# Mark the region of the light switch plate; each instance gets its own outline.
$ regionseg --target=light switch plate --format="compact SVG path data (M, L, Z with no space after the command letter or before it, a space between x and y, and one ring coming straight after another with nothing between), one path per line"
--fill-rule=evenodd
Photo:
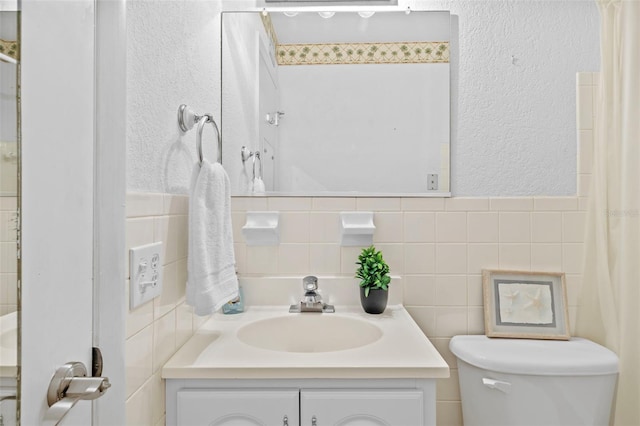
M130 249L130 310L147 302L160 295L162 291L163 265L162 252L162 242L136 247Z

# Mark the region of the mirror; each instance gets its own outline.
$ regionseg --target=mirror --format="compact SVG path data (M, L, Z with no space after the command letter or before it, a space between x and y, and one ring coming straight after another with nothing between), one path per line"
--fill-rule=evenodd
M264 14L253 12L224 12L222 18L222 107L223 163L230 177L233 195L261 194L318 196L391 195L449 196L449 141L450 137L449 62L450 12L420 12L378 11L373 14L355 11L328 13L287 11Z
M0 5L0 222L0 307L0 424L11 425L16 424L17 365L18 339L18 292L17 229L19 148L18 135L18 86L19 73L18 69L19 55L18 28L19 14L16 3L12 6L8 1Z

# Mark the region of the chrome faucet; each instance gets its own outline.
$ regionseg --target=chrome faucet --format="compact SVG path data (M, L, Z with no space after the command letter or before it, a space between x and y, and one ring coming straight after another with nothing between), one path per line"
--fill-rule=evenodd
M333 305L323 304L321 296L317 293L318 285L318 278L314 276L307 276L303 278L303 288L305 292L302 301L297 304L291 305L289 311L291 313L315 312L320 313L332 313L336 311Z

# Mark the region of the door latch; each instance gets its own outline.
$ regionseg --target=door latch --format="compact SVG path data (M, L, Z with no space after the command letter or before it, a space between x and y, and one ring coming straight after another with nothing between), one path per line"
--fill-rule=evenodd
M57 425L73 406L80 400L92 400L98 398L104 394L111 385L107 377L87 377L87 370L85 366L82 362L69 362L58 368L55 373L50 383L47 394L47 401L50 408L45 415L45 421L49 424Z

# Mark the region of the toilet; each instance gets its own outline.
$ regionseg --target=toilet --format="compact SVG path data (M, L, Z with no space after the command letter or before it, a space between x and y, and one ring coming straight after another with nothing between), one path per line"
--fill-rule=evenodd
M450 349L457 358L464 426L513 426L528 425L533 426L608 425L618 372L618 358L613 352L591 341L580 338L562 341L490 338L482 335L464 335L452 337Z

